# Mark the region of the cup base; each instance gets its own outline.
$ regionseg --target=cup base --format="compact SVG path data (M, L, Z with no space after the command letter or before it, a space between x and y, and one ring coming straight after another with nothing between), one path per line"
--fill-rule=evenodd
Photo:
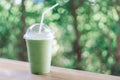
M32 74L38 75L42 75L50 73L48 72L32 72Z

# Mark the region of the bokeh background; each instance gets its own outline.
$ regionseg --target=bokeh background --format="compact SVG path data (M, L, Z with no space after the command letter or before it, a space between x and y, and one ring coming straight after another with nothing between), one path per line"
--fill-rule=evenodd
M58 6L53 10L46 14L44 21L45 24L49 25L51 29L55 32L55 39L53 44L52 61L52 65L61 67L70 68L81 70L94 72L108 74L116 75L120 75L120 0L0 0L0 57L3 58L7 58L16 60L27 61L27 54L25 41L23 38L23 36L27 28L31 25L35 23L39 23L41 18L42 12L47 9L53 5L57 2L61 4Z

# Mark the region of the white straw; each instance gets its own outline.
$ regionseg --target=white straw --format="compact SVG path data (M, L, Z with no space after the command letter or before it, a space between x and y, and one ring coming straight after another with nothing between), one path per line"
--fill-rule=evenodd
M41 22L40 23L39 32L40 34L41 30L44 18L45 14L47 13L54 8L60 4L57 3L42 13Z

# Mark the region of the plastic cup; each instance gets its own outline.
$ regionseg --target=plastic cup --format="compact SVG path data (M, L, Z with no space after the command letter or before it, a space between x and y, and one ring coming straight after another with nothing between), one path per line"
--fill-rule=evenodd
M45 74L50 72L51 60L51 54L52 46L52 42L54 38L54 34L48 26L44 24L42 25L41 32L39 32L39 30L40 24L35 24L31 26L30 26L24 36L24 38L26 41L27 47L28 57L30 64L31 72L34 74Z

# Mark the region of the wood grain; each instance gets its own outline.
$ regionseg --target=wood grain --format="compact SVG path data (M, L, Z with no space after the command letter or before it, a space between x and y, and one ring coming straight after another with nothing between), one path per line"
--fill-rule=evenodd
M0 80L120 80L120 77L109 75L95 73L83 71L76 70L63 68L55 67L51 67L51 72L49 74L43 75L37 75L31 74L29 66L29 63L25 62L23 62L12 60L4 59L0 58Z

